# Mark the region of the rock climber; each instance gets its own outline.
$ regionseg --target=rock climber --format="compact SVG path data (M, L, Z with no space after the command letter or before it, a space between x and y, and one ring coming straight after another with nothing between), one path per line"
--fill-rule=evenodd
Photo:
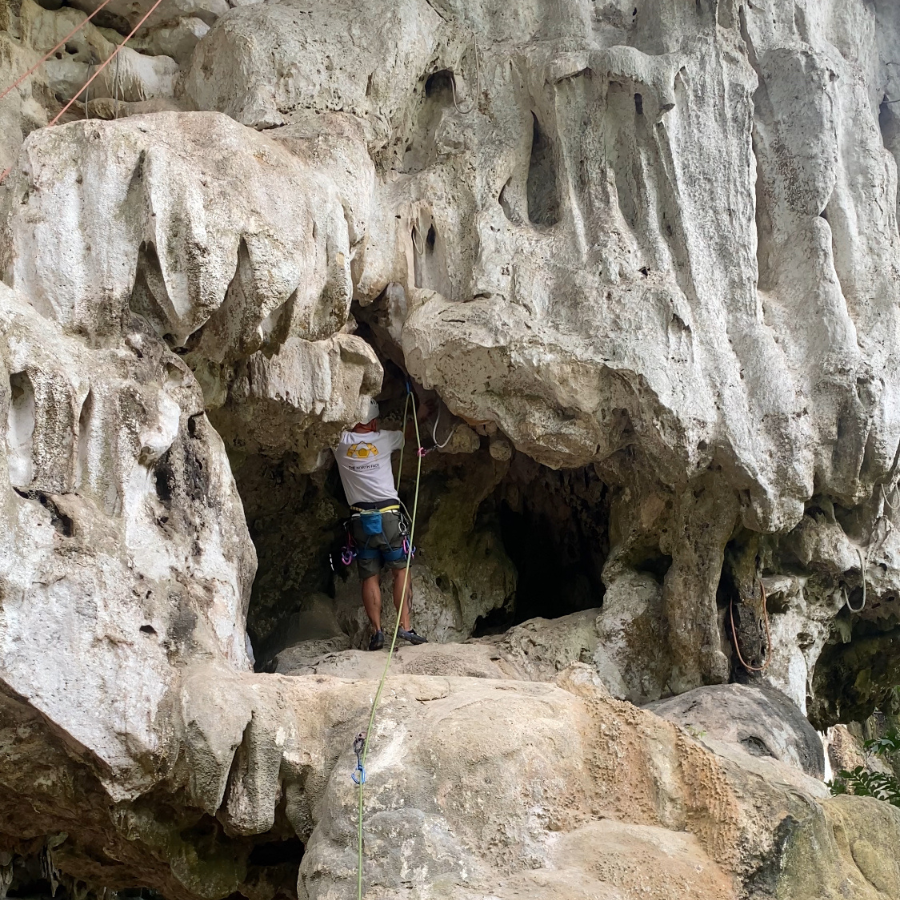
M356 424L351 431L344 432L334 452L347 500L351 508L350 532L357 551L357 565L361 584L362 602L374 632L369 644L370 651L380 650L384 645L384 634L382 630L380 576L382 564L392 570L394 604L400 618L399 637L413 644L424 644L427 640L412 629L410 619L411 586L407 584L408 527L393 479L390 454L404 446L404 435L399 431L379 431L378 424L379 406L374 400L370 402L366 421ZM420 420L428 415L427 404L422 404L417 412Z

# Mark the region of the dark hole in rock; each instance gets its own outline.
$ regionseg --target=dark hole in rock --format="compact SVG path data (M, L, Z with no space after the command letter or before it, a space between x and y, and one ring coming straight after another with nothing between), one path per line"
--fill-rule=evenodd
M154 484L157 496L166 505L170 504L172 497L172 489L174 482L174 475L171 465L170 454L166 453L159 461L154 472Z
M504 633L515 624L515 613L510 607L504 607L493 610L485 616L477 617L473 633L473 637L482 637Z
M268 867L286 864L298 865L302 860L305 849L304 845L297 837L282 841L274 841L258 844L252 850L248 859L248 866Z
M667 573L672 563L672 557L664 554L649 557L634 565L635 571L644 572L653 576L655 580L662 584Z
M157 634L156 630L149 624L144 625L140 626L139 631L146 634L153 635Z
M764 741L755 735L744 735L740 740L740 744L752 755L760 757L770 757L774 758L775 754L771 751Z
M635 93L634 98L635 110L638 115L643 115L643 99L641 93Z
M433 225L429 227L429 229L426 238L426 252L433 253L434 251L436 239L436 233Z
M500 506L499 525L504 548L517 570L517 584L512 623L517 624L533 617L555 618L579 611L601 606L605 588L601 580L602 567L608 552L606 489L591 469L554 472L515 457L507 483L517 487L512 497L507 489L507 499Z
M420 172L434 161L438 153L435 137L445 112L454 103L454 76L451 70L441 70L428 77L425 83L423 102L405 146L403 154L403 171L409 173Z
M74 533L74 521L58 507L57 503L43 491L35 490L24 491L15 487L14 489L18 495L27 499L39 502L50 513L52 525L57 532L66 537L71 537Z
M891 103L885 95L879 109L879 124L884 147L893 154L896 160L900 155L900 108L900 103Z
M560 221L560 204L557 177L557 165L553 143L541 128L536 115L532 112L532 142L527 183L527 194L528 216L532 224L542 226L552 226Z
M441 70L432 74L427 80L425 84L425 95L430 98L436 96L449 93L452 97L454 82L454 73L450 70Z

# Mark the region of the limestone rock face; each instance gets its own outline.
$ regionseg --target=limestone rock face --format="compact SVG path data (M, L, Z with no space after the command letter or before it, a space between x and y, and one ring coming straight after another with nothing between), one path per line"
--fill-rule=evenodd
M355 579L340 567L341 521L348 513L329 450L377 396L386 428L425 408L402 456L399 493L415 512L414 623L433 643L399 650L373 732L363 821L366 888L381 898L709 898L900 897L897 810L859 798L828 798L814 731L888 706L900 675L900 546L895 530L900 472L900 233L898 227L900 8L893 0L471 1L166 0L89 89L86 84L153 4L114 0L0 104L0 212L0 892L95 891L152 888L168 900L332 900L355 893L356 836L352 741L365 725L385 656L360 652L369 635ZM0 90L25 71L100 4L0 0Z
M56 321L42 316L7 287L0 285L0 357L3 363L2 417L8 426L0 454L4 482L0 630L0 677L7 693L30 704L94 759L111 796L135 796L155 782L153 771L177 751L164 721L181 665L200 658L218 659L239 671L250 668L244 622L256 560L222 442L205 417L200 390L186 366L163 348L139 318L128 318L124 332L96 347L67 335Z

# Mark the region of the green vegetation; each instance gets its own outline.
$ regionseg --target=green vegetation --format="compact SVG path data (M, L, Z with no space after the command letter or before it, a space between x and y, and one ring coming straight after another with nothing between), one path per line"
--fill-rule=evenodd
M869 771L863 766L858 766L850 770L841 770L835 779L828 783L832 795L848 794L872 797L900 807L900 779L891 774ZM900 750L900 732L893 728L881 737L865 741L864 746L867 753L879 756L887 756Z

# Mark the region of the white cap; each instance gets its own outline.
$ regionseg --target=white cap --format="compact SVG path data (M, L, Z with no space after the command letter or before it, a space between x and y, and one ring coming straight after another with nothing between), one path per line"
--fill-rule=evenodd
M367 411L360 424L367 424L378 417L379 413L379 404L373 399L370 398Z

